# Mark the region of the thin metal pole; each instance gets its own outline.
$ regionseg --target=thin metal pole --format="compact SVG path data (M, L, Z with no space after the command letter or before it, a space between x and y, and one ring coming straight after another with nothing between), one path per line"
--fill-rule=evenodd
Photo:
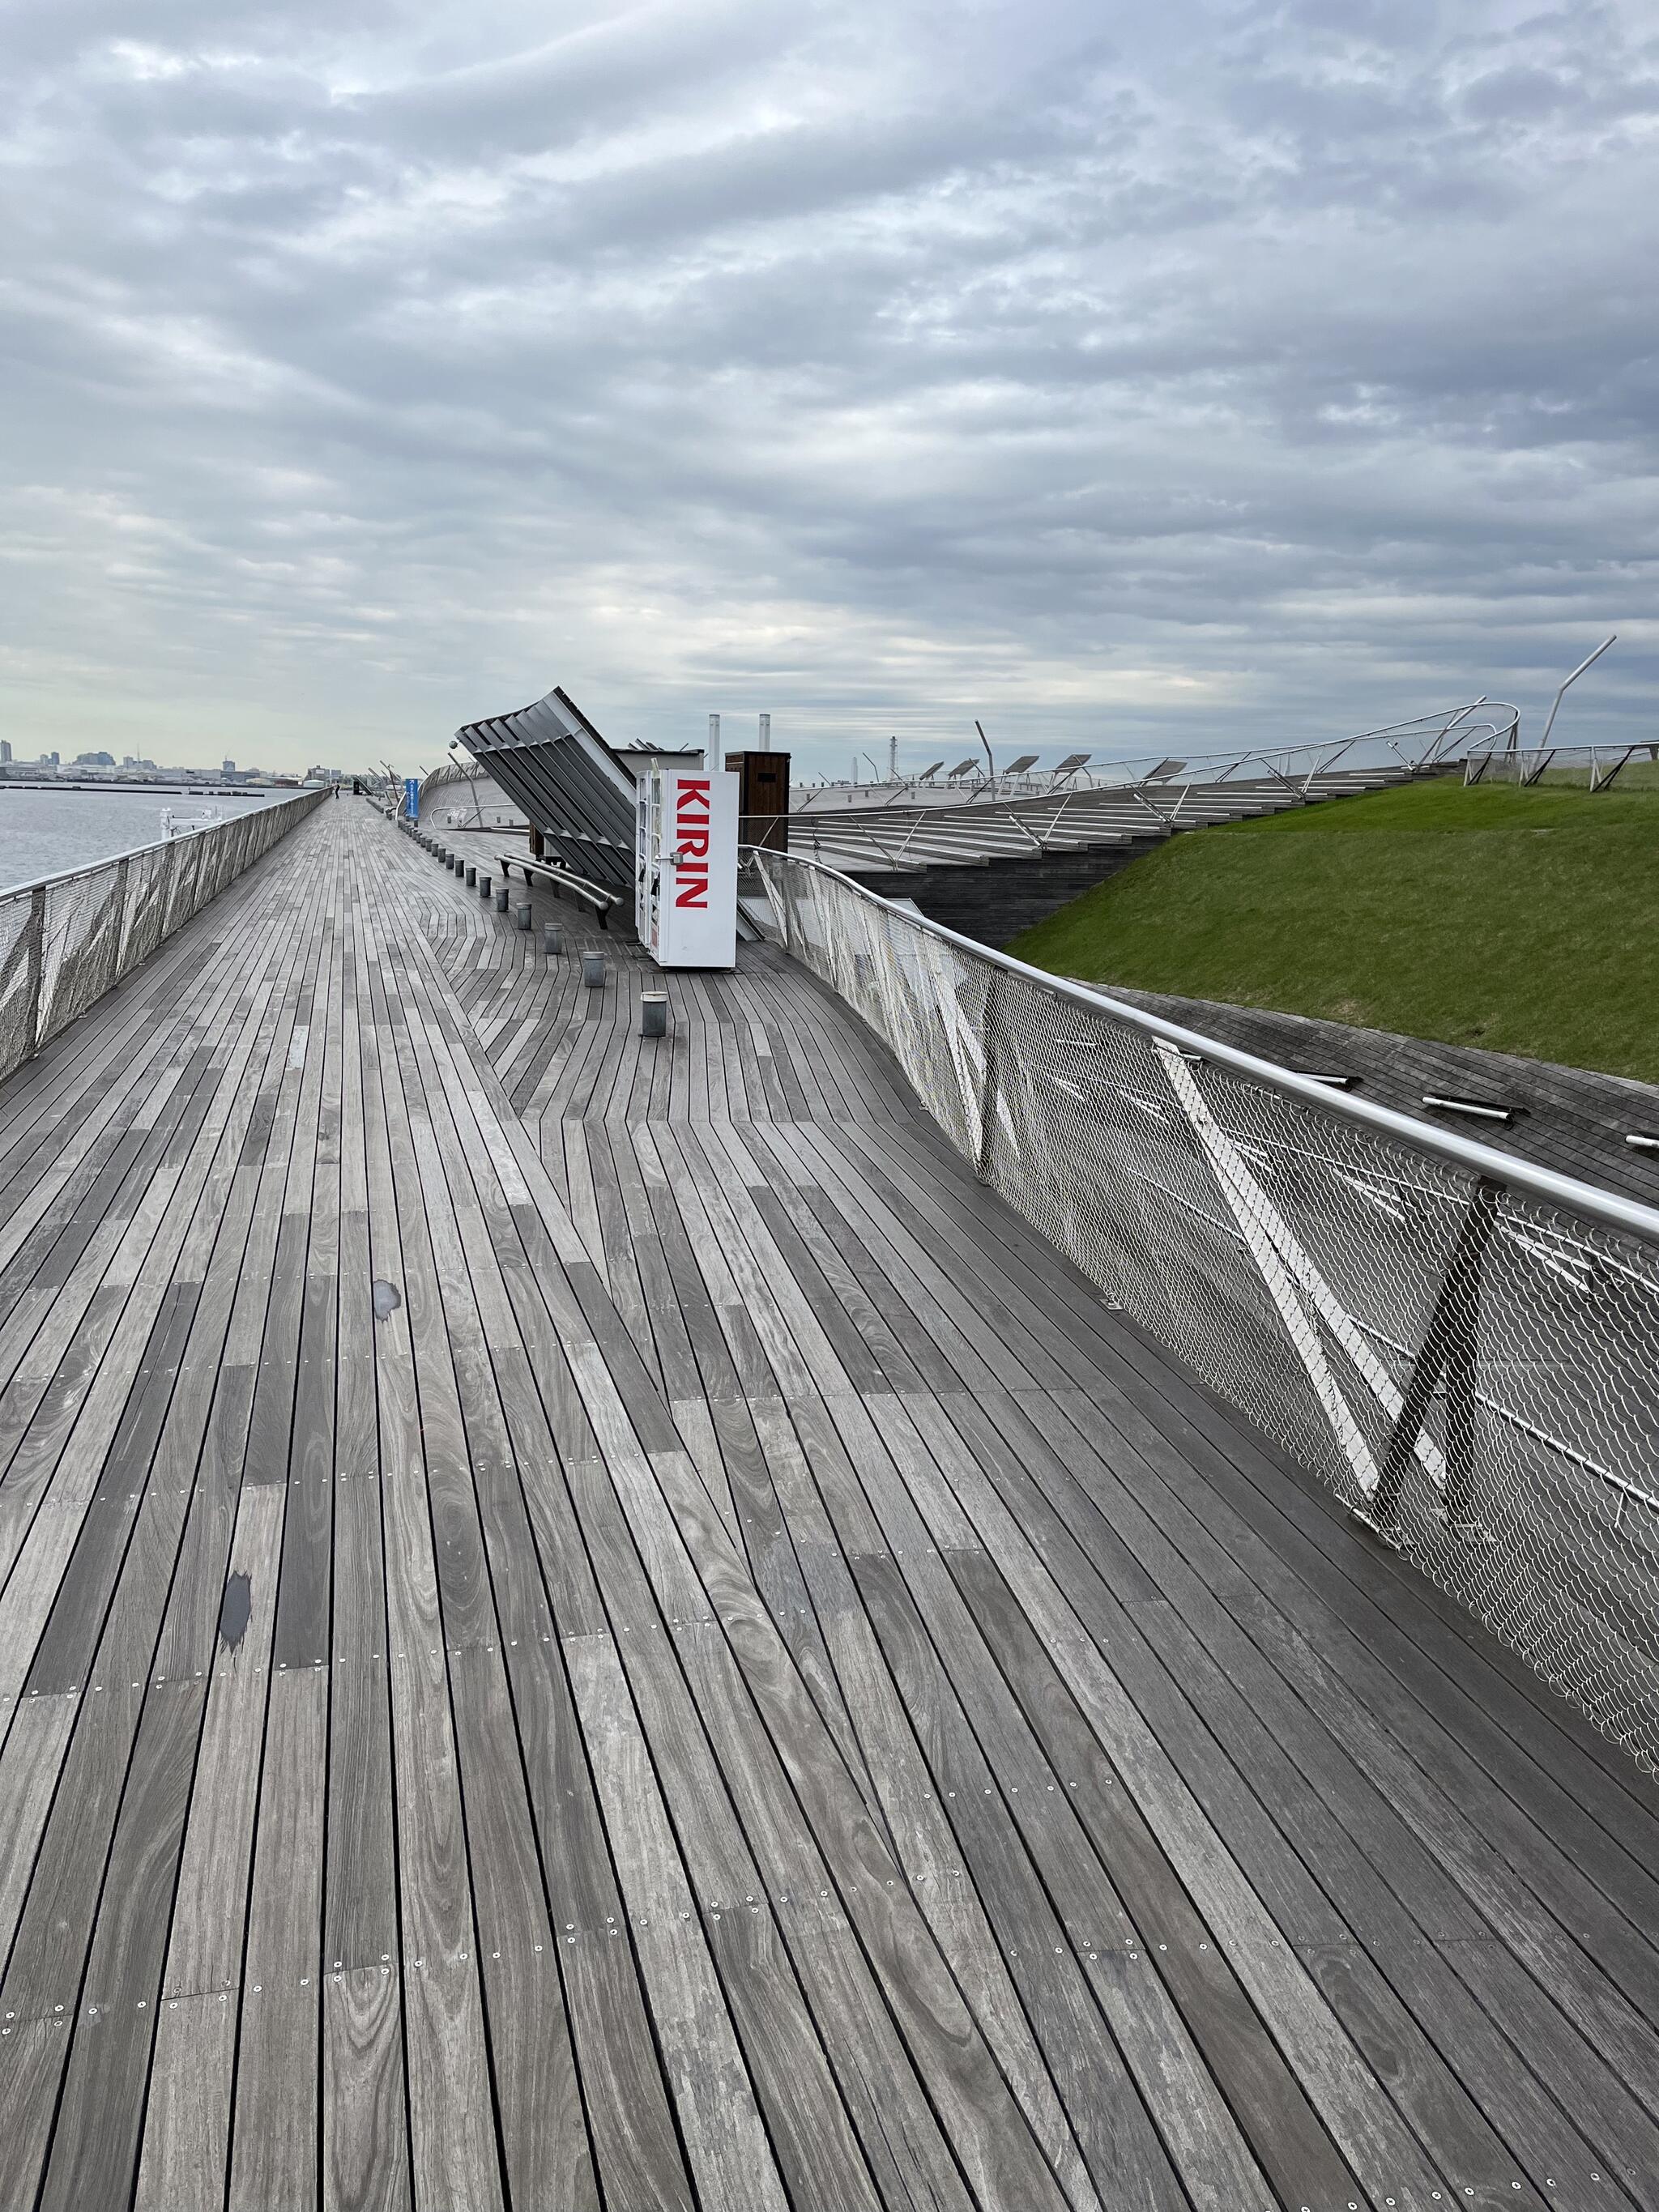
M1001 1007L1006 979L1004 970L994 968L988 983L982 1020L984 1061L981 1099L981 1133L976 1169L977 1179L982 1183L991 1182L998 1099L1000 1054L999 1047Z
M996 788L996 778L994 761L991 745L977 717L975 721L975 726L987 757L988 777L994 795Z
M1473 1491L1478 1422L1475 1373L1481 1290L1486 1257L1496 1224L1502 1193L1500 1184L1483 1177L1476 1185L1468 1212L1460 1228L1428 1321L1399 1414L1383 1456L1370 1517L1385 1530L1395 1521L1399 1496L1435 1390L1444 1377L1447 1398L1446 1509L1449 1522L1463 1527L1473 1525Z
M1551 730L1565 690L1601 657L1617 639L1617 633L1613 633L1567 677L1556 694L1539 744L1540 750L1547 744Z

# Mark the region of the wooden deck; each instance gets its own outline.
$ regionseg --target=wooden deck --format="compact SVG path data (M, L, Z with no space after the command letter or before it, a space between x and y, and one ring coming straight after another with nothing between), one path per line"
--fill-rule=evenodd
M263 2212L338 2207L866 2209L1635 2207L1659 2203L1659 1826L1651 1785L1132 1331L944 1149L877 1046L814 984L769 949L730 976L672 978L671 1040L635 1037L637 956L610 939L611 987L593 993L359 803L325 807L0 1094L0 2207Z

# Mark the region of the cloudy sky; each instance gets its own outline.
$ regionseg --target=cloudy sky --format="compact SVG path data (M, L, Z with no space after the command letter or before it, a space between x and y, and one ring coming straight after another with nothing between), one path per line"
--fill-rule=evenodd
M1611 628L1621 641L1573 696L1572 735L1659 734L1656 387L1659 383L1659 14L1644 0L1542 13L1492 0L655 0L640 7L447 0L55 0L0 19L0 729L21 755L97 745L172 759L434 761L455 724L567 685L611 736L685 742L720 708L730 739L769 707L779 739L823 768L898 732L914 764L986 725L1000 744L1115 751L1308 738L1491 692L1537 714L1560 676Z

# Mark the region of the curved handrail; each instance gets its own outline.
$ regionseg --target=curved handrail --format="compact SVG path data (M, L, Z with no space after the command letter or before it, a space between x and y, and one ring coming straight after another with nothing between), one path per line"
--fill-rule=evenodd
M1418 1121L1410 1115L1333 1087L1089 987L1030 965L870 890L854 878L805 855L748 847L743 849L765 878L767 867L780 861L815 870L861 898L900 917L902 921L1051 994L1229 1068L1264 1087L1289 1095L1334 1118L1363 1125L1480 1177L1528 1192L1551 1205L1562 1206L1659 1245L1659 1210L1468 1138Z
M263 805L249 806L217 822L204 822L180 829L176 835L134 848L123 848L95 860L0 887L0 904L40 890L98 875L122 862L159 850L183 846L188 839L227 829L273 808L292 803L299 798L313 796L310 792L283 790L270 796Z

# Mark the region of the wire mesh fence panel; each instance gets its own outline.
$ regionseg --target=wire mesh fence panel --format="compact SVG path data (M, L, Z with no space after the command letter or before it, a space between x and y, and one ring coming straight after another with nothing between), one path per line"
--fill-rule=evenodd
M155 950L161 941L309 813L325 793L304 793L78 872L0 895L0 1079L9 1073Z
M1492 747L1473 751L1464 765L1465 784L1504 785L1546 791L1571 789L1590 792L1659 789L1659 742L1645 740L1639 743L1607 745L1553 745L1547 747Z
M850 1003L890 1045L929 1112L980 1174L1105 1293L1512 1647L1649 1767L1659 1766L1659 1245L1536 1194L1492 1153L1483 1171L1274 1085L1268 1067L1259 1082L1133 1014L1061 990L963 945L820 867L767 854L759 861L793 952Z
M204 841L210 831L174 840L163 934L169 937L197 912L196 889Z
M149 956L161 943L165 932L176 847L166 843L128 855L125 901L120 957L120 973L126 973Z
M0 902L0 1078L5 1077L33 1051L45 904L44 888L15 894Z
M37 1043L58 1034L110 988L118 975L125 903L125 861L97 872L48 887L46 934L36 1034Z

